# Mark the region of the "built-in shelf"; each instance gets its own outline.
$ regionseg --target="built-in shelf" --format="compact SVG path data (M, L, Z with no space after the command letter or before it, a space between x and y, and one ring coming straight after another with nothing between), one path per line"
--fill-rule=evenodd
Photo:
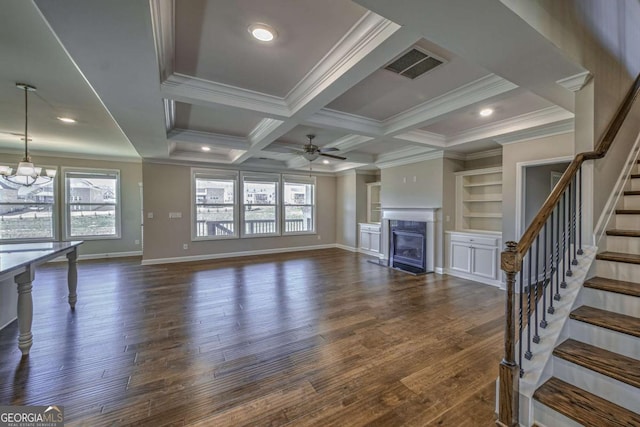
M381 216L382 212L381 207L381 183L379 182L367 183L367 223L381 223Z
M456 230L463 231L488 232L502 232L502 167L456 172Z

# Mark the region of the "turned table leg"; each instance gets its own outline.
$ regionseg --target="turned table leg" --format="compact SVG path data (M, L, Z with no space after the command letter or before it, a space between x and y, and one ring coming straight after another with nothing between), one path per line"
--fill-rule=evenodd
M66 256L68 260L68 291L69 289L68 301L71 309L75 309L77 298L77 248L74 248L73 251L69 252Z
M34 271L30 265L26 271L16 276L15 281L17 285L18 294L17 313L19 329L18 346L24 356L27 356L33 343L33 336L31 331L33 316L32 285L34 275Z

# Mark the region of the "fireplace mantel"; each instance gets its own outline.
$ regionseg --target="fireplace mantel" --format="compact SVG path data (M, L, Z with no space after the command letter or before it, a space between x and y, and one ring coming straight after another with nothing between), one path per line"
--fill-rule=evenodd
M391 220L406 221L416 221L425 222L427 226L426 245L427 256L426 257L426 264L427 271L433 271L435 262L436 236L436 231L437 211L441 208L412 208L390 207L382 207L382 237L381 246L383 258L387 263L389 262L390 248L390 229L389 225Z

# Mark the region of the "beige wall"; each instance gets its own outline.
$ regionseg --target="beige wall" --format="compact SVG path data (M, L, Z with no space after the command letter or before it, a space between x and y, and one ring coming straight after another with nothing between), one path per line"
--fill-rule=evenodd
M382 169L381 174L381 199L383 208L393 208L397 207L408 208L442 208L443 182L443 159L439 158L400 166Z
M130 252L141 251L140 243L136 244L135 240L141 241L141 231L140 222L141 202L139 185L142 181L142 163L92 160L58 157L34 156L33 160L36 165L56 166L60 177L57 189L58 215L56 240L62 240L64 236L64 224L63 211L64 207L62 201L64 184L61 173L61 167L72 167L94 169L116 169L120 171L121 200L121 238L117 239L85 240L84 244L80 246L79 251L80 255L104 254L116 254L120 252ZM2 155L2 163L13 163L20 161L20 156L14 155Z
M502 155L496 155L498 156L486 157L477 159L467 160L464 163L464 170L469 170L480 169L485 168L498 167L502 166Z
M502 239L503 243L510 240L517 240L515 227L516 203L516 168L518 162L525 162L537 160L543 160L574 155L574 138L573 133L559 135L506 145L503 148L503 199L502 208L503 212L502 235Z
M335 233L336 237L336 243L342 245L352 248L357 248L357 208L356 185L356 175L354 171L346 174L340 175L335 178L336 196L336 229Z
M551 179L552 173L558 173L562 174L570 164L568 162L560 163L527 167L525 168L524 183L526 193L524 207L523 209L525 216L523 225L525 230L536 215L551 192Z
M149 260L178 257L203 256L258 250L282 249L336 243L336 178L328 176L318 176L316 189L317 213L316 225L318 234L309 235L251 238L205 241L191 241L191 168L187 166L149 163L145 162L142 167L144 183L144 202L145 218L149 212L153 212L153 219L145 219L145 242L143 260ZM182 219L168 219L169 212L182 212ZM183 244L187 244L189 249L183 250Z

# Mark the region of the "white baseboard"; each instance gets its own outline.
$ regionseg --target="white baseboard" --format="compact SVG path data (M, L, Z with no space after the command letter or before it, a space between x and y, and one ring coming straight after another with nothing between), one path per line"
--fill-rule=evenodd
M17 320L17 317L15 317L13 318L8 321L3 325L0 326L0 331L2 330L10 324L16 320Z
M358 247L357 252L360 253L378 258L380 259L384 257L384 254L382 254L378 252L366 250L366 249L359 248Z
M452 276L466 279L493 286L498 287L504 290L504 284L499 280L494 280L470 274L467 274L460 272L448 268L444 268L444 273Z
M90 260L99 259L118 258L127 257L142 256L144 252L140 251L130 251L128 252L100 253L96 254L82 254L78 256L78 260ZM52 259L52 260L48 262L66 262L67 258L63 256Z
M211 260L229 258L250 256L271 254L314 250L336 248L348 250L352 251L356 251L355 248L350 248L346 246L334 244L322 244L324 245L319 245L295 247L279 248L271 249L224 253L189 256L182 257L160 258L142 260L141 265L150 265L199 261Z
M444 268L440 267L435 267L434 271L435 271L436 274L446 274L446 272Z
M358 252L358 250L357 248L336 243L336 244L331 245L332 247L345 250L352 252Z

